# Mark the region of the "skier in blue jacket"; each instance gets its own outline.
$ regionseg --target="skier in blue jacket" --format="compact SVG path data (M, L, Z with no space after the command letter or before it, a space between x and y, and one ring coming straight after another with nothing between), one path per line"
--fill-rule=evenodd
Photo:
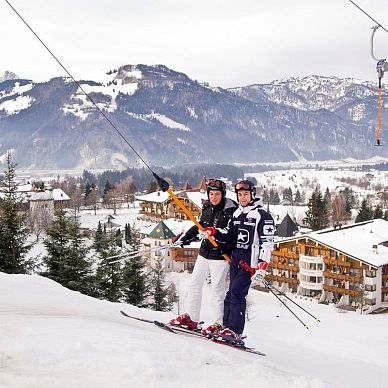
M255 188L252 182L244 180L236 183L235 190L239 205L229 222L227 227L222 229L210 227L204 229L206 233L213 236L218 243L233 245L230 267L230 285L224 303L223 329L218 332L218 336L230 342L243 345L242 336L245 324L246 298L252 282L257 283L261 281L265 275L273 248L275 225L272 216L262 208L259 199L255 198Z

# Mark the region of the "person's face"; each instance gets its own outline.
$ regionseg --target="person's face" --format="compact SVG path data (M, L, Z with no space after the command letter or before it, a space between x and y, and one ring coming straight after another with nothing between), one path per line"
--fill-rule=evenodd
M250 191L243 190L239 190L241 191L238 191L237 196L239 202L243 207L248 205L250 203L251 199L251 195Z
M212 205L215 206L219 204L221 202L222 198L222 192L218 190L210 190L209 193L209 199Z

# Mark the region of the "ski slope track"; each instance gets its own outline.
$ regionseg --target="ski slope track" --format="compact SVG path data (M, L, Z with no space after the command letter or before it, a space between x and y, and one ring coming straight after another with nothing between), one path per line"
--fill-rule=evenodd
M332 308L305 302L304 306L320 317L323 322L305 330L271 295L252 290L250 296L250 319L246 325L247 345L265 351L268 357L260 357L190 337L173 335L147 323L128 319L117 312L124 310L133 315L165 322L174 316L175 312L163 313L134 307L130 305L97 300L69 290L48 279L37 276L0 274L0 387L37 387L42 388L95 387L242 387L246 386L275 387L386 387L388 364L386 353L388 342L386 334L388 315L374 316L363 316L354 313L338 314ZM184 290L191 276L187 274L172 274L179 279L180 295L183 300L188 293ZM206 284L204 291L205 308L203 312L205 319L211 320L210 289Z

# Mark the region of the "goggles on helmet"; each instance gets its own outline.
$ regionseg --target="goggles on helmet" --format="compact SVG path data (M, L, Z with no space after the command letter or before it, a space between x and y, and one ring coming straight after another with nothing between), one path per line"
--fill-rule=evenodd
M249 182L238 182L235 187L235 191L245 190L250 191L252 190L252 184Z
M254 185L251 181L247 180L245 180L238 182L235 186L235 191L236 195L239 191L249 191L251 194L252 201L254 199L256 194L256 190Z
M224 182L220 180L216 179L209 179L209 180L207 183L207 190L218 190L222 191L222 192L226 190L226 186Z

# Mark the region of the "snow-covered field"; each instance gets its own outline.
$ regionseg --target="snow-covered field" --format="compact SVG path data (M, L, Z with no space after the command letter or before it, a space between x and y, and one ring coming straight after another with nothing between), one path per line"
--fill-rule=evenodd
M97 300L66 289L54 282L38 276L0 274L0 387L4 388L135 387L234 387L303 387L307 388L340 387L386 387L388 378L387 335L388 315L375 315L363 316L353 312L337 313L333 308L298 299L299 303L321 319L320 324L300 311L295 310L311 329L306 330L272 295L252 290L250 294L250 321L246 324L247 344L266 353L266 358L225 347L203 340L170 334L150 324L128 319L120 315L119 310L123 309L134 315L166 321L177 312L161 313L126 305ZM180 311L183 311L190 274L171 274L179 287ZM208 284L203 297L206 306L202 317L209 323L212 318Z

